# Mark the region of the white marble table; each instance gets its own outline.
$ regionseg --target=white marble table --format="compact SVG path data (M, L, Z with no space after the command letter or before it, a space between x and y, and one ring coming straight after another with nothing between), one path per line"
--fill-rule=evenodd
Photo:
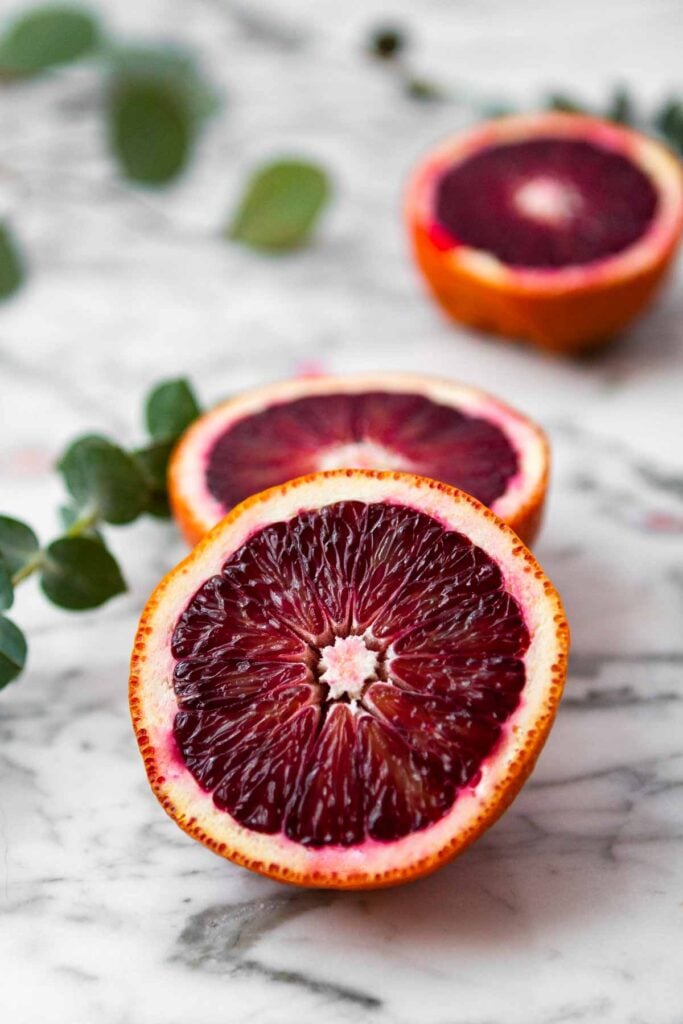
M184 836L162 813L146 784L125 705L127 660L137 614L149 589L183 550L171 527L148 523L112 532L130 583L130 593L97 613L75 616L49 609L30 585L21 592L15 615L31 636L30 671L0 696L0 1018L14 1024L271 1024L361 1022L380 1024L680 1024L683 1019L683 699L683 468L681 454L683 367L683 282L680 273L654 312L615 349L586 363L561 363L449 328L425 299L408 260L398 210L402 180L428 142L465 122L466 114L451 104L429 107L405 99L382 69L362 58L358 41L388 5L364 2L270 3L223 0L119 0L106 4L107 18L122 33L172 36L196 44L227 98L187 179L166 195L142 195L116 181L99 132L97 82L86 68L0 93L0 184L33 269L23 294L0 310L0 506L51 531L60 488L49 466L68 438L92 428L135 441L142 393L158 377L188 372L207 403L230 391L295 372L313 361L330 370L424 369L486 386L539 418L550 432L556 457L551 501L538 555L565 598L575 638L570 680L555 729L531 782L502 821L462 858L429 879L402 889L367 895L320 894L281 887L227 864ZM419 70L525 100L547 83L571 85L597 97L613 79L627 78L652 100L676 83L683 9L677 0L529 0L451 4L426 1L392 5L415 37ZM331 166L337 198L314 247L285 259L264 259L221 242L216 233L250 164L280 151L309 153Z

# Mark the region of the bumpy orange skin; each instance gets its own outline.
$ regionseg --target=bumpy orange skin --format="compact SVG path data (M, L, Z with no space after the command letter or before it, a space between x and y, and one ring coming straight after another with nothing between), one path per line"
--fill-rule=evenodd
M600 347L624 329L649 306L672 265L683 233L683 177L679 160L659 144L631 131L586 116L546 113L523 118L505 118L446 143L422 162L410 183L406 203L406 215L414 256L431 292L450 318L475 328L508 338L528 341L545 350L572 355ZM527 138L546 133L606 142L632 159L650 177L666 207L666 216L630 251L570 273L563 271L532 274L502 265L490 257L485 261L471 260L473 250L445 243L431 214L429 192L441 171L496 141Z
M218 424L249 414L242 409L245 400L255 400L257 410L281 401L311 395L366 388L404 389L444 401L445 397L430 392L430 388L442 389L445 396L451 391L465 390L476 403L467 411L487 417L487 406L495 409L500 427L522 421L538 452L538 470L528 477L529 485L522 500L507 512L500 511L499 515L528 546L533 545L542 523L550 471L551 456L549 442L544 432L536 423L498 399L478 389L422 375L404 374L369 374L343 377L333 376L285 381L228 400L204 414L191 425L179 441L170 459L167 479L169 499L173 516L181 533L191 547L198 543L213 525L201 512L203 506L197 491L206 489L201 475L191 484L187 478L187 462L195 463L202 439L215 433ZM518 452L521 460L523 453L521 443ZM457 403L451 395L455 408Z
M532 555L509 528L493 513L470 496L445 484L408 474L367 470L334 470L303 477L253 496L234 508L199 544L192 553L164 578L153 592L140 619L131 659L129 687L129 703L133 727L151 787L165 811L184 832L227 860L272 879L311 888L343 890L372 890L399 885L428 875L461 853L497 821L514 800L536 764L556 715L566 677L570 640L569 628L560 597ZM364 477L386 482L407 480L422 490L438 492L477 510L512 542L514 555L524 563L522 572L539 582L549 605L555 654L543 704L536 709L532 727L525 730L524 741L506 773L469 825L432 853L408 864L380 872L358 870L298 872L284 862L252 856L228 842L218 841L210 831L200 826L190 807L182 806L171 797L169 781L159 763L159 753L151 738L142 678L149 655L150 642L156 630L158 614L169 598L169 594L190 572L192 567L231 524L262 504L322 480L345 477Z

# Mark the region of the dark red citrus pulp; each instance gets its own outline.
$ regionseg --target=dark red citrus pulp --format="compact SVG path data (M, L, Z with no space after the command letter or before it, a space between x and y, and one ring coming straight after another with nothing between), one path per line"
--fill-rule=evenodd
M517 455L503 431L495 424L415 393L372 392L313 395L268 407L231 425L216 441L208 457L207 482L211 494L228 509L254 492L318 470L327 451L330 459L323 469L347 466L403 469L457 486L489 506L505 491L507 483L519 471Z
M556 137L538 137L525 140L492 145L450 167L438 181L435 205L436 220L454 242L492 254L506 265L535 268L557 268L590 263L620 253L641 238L654 218L657 207L657 194L653 184L643 171L621 153L586 140Z
M173 731L178 750L190 773L218 806L252 831L283 834L305 846L352 845L369 840L392 841L433 824L451 808L461 787L474 783L483 763L497 743L503 724L517 707L525 681L524 655L530 640L524 617L493 559L467 538L420 511L400 505L339 501L257 530L195 594L176 623L173 634L174 688L178 706ZM340 402L335 435L348 421L348 404ZM418 445L417 418L408 432ZM302 429L296 417L291 431Z

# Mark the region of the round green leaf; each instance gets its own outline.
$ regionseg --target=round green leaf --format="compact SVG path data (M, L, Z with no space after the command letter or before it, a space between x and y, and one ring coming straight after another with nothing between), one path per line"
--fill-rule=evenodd
M655 120L656 125L666 140L673 149L683 154L683 102L676 99L671 99L664 104L657 114Z
M25 276L23 263L13 236L7 225L0 223L0 300L6 299L19 289Z
M97 21L90 13L76 6L61 6L56 4L36 8L21 16L12 24L0 42L0 72L23 75L35 74L51 67L73 61L92 51L98 43L100 34Z
M185 379L177 379L164 382L155 387L149 394L146 401L145 414L147 430L154 439L161 440L179 437L185 430L200 414L200 409L191 387Z
M212 87L203 77L192 52L181 47L169 45L157 46L134 46L113 46L108 53L109 62L116 83L151 82L173 91L182 98L189 112L197 122L214 113L219 106L218 99Z
M0 557L12 576L22 569L37 553L39 549L39 542L33 530L26 524L8 516L0 515Z
M10 572L3 560L0 559L0 611L8 610L12 606L14 598L14 589Z
M83 610L95 608L127 589L116 560L104 545L96 539L85 537L63 537L50 544L46 551L46 559L41 578L41 585L46 595L53 603L70 610Z
M174 440L156 442L134 453L146 477L149 491L149 495L145 512L157 518L169 518L171 513L167 495L167 477L168 463L175 444Z
M623 85L615 90L608 105L605 116L609 119L617 123L628 125L633 125L636 120L636 114L634 100L630 93Z
M228 232L228 236L253 247L270 250L286 250L302 245L308 238L329 198L330 187L327 175L320 167L300 161L290 160L271 163L257 170L248 185Z
M554 93L548 98L547 105L548 109L570 113L587 113L586 108L577 100L572 96L565 93Z
M112 91L109 101L109 134L111 146L124 174L132 180L149 185L162 185L168 183L181 172L188 160L194 135L194 128L192 114L180 93L165 80L120 80Z
M10 620L0 614L0 689L15 679L22 671L26 661L27 649L26 640L21 630Z
M98 515L107 522L114 524L123 524L133 521L144 510L148 496L148 490L142 471L134 458L122 449L104 438L96 435L89 435L79 439L70 446L58 464L68 490L80 508L97 511Z

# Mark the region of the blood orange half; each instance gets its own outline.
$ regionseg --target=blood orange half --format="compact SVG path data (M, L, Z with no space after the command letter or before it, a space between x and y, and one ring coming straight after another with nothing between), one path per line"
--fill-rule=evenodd
M662 145L634 131L587 116L547 113L491 121L440 146L420 164L408 188L406 210L416 259L434 295L451 317L474 327L532 341L550 350L572 352L598 345L617 333L647 306L673 259L683 230L683 177L679 160Z
M307 473L336 468L366 468L407 471L441 480L472 494L502 517L527 543L532 540L540 523L548 476L548 446L542 431L526 417L476 388L416 375L388 375L302 378L265 387L227 401L199 419L183 437L172 458L169 474L169 493L175 517L189 542L194 544L236 504L259 491Z
M430 872L469 845L505 810L531 771L551 725L564 682L569 635L559 597L531 554L505 524L474 498L446 485L408 474L362 470L338 470L308 476L264 492L238 505L155 590L142 616L131 662L130 701L133 723L152 788L166 810L186 832L226 858L275 879L317 887L370 888L403 882Z

